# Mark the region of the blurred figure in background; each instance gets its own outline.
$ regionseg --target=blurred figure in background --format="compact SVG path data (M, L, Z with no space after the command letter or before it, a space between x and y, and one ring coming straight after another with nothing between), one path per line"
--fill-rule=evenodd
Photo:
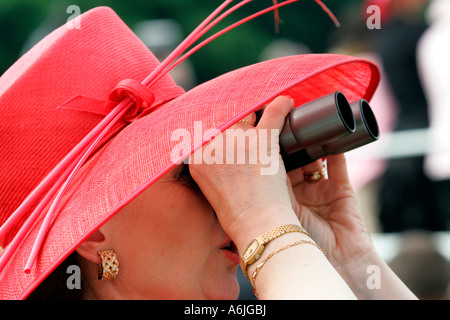
M390 86L398 108L397 120L394 130L398 131L425 128L429 127L428 104L418 73L417 58L417 46L420 39L428 27L423 18L423 14L427 0L410 1L406 0L391 0L389 6L390 12L389 19L376 34L375 47L381 58L387 81ZM391 159L385 173L381 179L379 188L380 221L384 232L396 232L413 229L422 229L432 231L446 230L444 209L439 206L438 193L446 191L437 188L424 171L424 155L414 157Z
M448 230L450 222L450 197L448 196L450 189L450 145L449 141L450 133L450 62L448 58L450 55L450 1L446 0L432 0L429 8L427 12L427 16L430 26L420 40L418 47L418 59L419 73L429 106L430 127L431 131L430 148L434 152L426 156L425 161L425 172L434 182L437 197L436 200L440 211L444 217Z
M450 299L449 293L450 283L450 263L437 249L431 234L427 232L422 232L413 231L409 232L405 232L402 236L401 248L398 254L390 261L389 265L400 278L416 295L419 299L428 300L443 300Z

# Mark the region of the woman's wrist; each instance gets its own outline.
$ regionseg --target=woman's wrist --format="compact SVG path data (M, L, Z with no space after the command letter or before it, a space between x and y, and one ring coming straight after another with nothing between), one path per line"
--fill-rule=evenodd
M373 247L365 252L355 256L345 262L335 266L341 276L352 289L358 299L370 299L372 300L379 299L383 300L388 299L416 299L415 295L411 292L391 269L386 262Z
M252 284L258 298L264 299L355 299L354 295L343 280L338 274L328 261L321 248L306 234L299 232L292 232L279 237L268 243L259 260L251 265L247 269L248 277ZM307 290L302 290L306 287L310 288Z
M240 254L244 251L252 240L261 235L282 225L286 225L290 224L301 225L295 213L291 207L273 206L274 207L269 207L259 210L252 209L242 214L242 218L236 221L229 229L228 233L235 243L238 249Z
M361 252L348 257L339 259L339 262L335 257L331 262L341 276L346 282L354 291L358 298L362 298L366 293L368 277L371 275L367 273L367 270L371 270L370 266L376 265L377 267L380 263L379 257L373 248L366 251L361 251Z

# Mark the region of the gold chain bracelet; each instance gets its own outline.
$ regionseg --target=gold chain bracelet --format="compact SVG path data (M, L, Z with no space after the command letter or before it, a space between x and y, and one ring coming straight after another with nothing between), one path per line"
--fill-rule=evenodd
M312 241L302 240L300 240L293 243L285 245L286 246L281 247L267 256L267 258L258 265L254 271L251 278L251 283L254 289L254 293L257 298L259 298L256 292L256 289L255 284L256 278L260 270L265 264L267 261L280 252L289 248L302 244L308 244L313 245L316 247L326 256L325 252L314 242Z

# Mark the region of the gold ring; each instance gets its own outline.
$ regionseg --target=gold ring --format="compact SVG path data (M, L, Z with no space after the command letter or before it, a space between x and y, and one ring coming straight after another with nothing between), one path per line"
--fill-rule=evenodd
M251 121L252 120L243 119L238 122L240 123L251 124L249 125L255 126L255 122Z
M326 173L326 168L324 165L323 168L321 170L312 172L304 172L304 179L307 181L312 183L317 182L324 178Z

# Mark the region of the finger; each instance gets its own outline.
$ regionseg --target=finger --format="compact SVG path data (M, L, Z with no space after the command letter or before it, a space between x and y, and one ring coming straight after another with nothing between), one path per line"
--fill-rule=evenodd
M306 173L307 174L310 174L314 172L318 172L322 170L326 166L325 162L321 159L318 160L312 163L288 172L288 176L290 177L293 187L305 181L304 177Z
M234 126L243 127L253 127L255 126L256 118L257 118L256 113L251 113L251 114L238 121Z
M314 163L310 165L309 165L305 168L303 168L303 172L304 180L310 183L315 183L327 178L327 170L326 166L323 162L322 160L319 160Z
M346 160L345 156L342 154L334 156L329 156L327 159L327 163L328 177L329 179L339 183L350 183L350 182L347 169Z
M322 160L320 159L310 164L303 166L302 169L303 173L310 173L320 171L325 167L325 162Z
M292 186L296 186L304 181L303 168L298 168L286 173L288 174L286 175L288 176L291 182Z
M286 117L290 111L294 107L294 103L293 99L287 96L279 96L269 104L266 107L257 126L260 129L277 129L281 130L284 125Z
M292 185L292 184L290 179L288 175L286 178L286 181L288 189L292 207L297 217L299 218L300 208L300 206L296 198Z

